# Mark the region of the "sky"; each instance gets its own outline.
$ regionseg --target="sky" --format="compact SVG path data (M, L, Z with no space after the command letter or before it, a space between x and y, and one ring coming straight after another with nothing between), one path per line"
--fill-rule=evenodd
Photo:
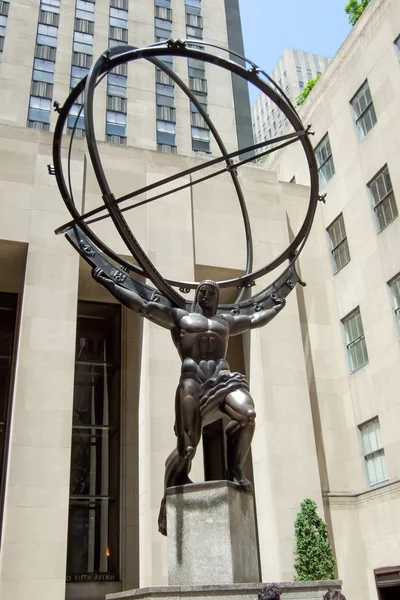
M268 73L272 72L274 67L286 46L314 53L333 57L351 29L347 16L344 11L345 0L239 0L240 5L245 51L245 55ZM254 102L257 92L254 88L251 92L251 102Z

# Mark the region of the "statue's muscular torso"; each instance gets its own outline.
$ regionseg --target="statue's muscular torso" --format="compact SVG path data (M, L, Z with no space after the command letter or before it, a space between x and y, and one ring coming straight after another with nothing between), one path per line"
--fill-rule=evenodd
M182 359L182 374L188 375L190 372L209 377L214 376L222 369L229 369L229 365L225 360L228 346L229 334L229 324L227 319L224 315L220 315L208 318L198 313L187 313L180 317L175 328L171 331L174 343L176 346Z

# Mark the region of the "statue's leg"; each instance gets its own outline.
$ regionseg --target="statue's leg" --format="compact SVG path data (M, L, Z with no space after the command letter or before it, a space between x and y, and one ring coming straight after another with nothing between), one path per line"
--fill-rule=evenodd
M191 483L189 476L192 460L194 457L201 435L202 426L197 392L198 388L198 384L193 380L187 379L180 382L177 390L176 399L176 422L177 448L167 457L164 482L164 491L169 487ZM164 493L159 513L158 526L160 532L165 536L167 532L166 515L166 498Z
M244 389L240 389L228 394L221 409L231 420L227 427L225 432L227 437L227 475L228 479L237 483L245 492L252 492L252 483L243 475L243 468L251 443L254 434L255 426L255 414L253 401L248 391Z

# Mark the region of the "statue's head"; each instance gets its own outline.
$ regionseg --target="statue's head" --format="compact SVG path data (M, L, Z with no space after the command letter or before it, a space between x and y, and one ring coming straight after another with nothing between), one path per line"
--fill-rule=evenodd
M323 600L346 600L345 596L339 591L337 590L330 590L324 595Z
M200 307L205 316L214 316L217 312L219 301L219 292L220 292L218 284L215 282L210 280L206 280L201 282L198 286L196 290L193 306L193 309L195 312L197 307Z
M272 584L264 587L258 595L258 600L280 600L281 594L280 588L276 585Z

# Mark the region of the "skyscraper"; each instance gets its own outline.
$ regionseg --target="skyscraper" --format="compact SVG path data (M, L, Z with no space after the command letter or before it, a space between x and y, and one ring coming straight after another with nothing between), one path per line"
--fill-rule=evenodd
M38 3L10 3L5 0L0 3L0 47L2 67L0 73L0 123L48 131L53 129L57 114L52 107L54 101L63 102L71 88L88 73L94 58L107 48L122 45L144 46L170 38L199 40L203 39L243 53L240 19L237 0L221 1L215 6L199 0L176 1L172 0L155 0L151 2L68 0L43 0ZM207 127L194 108L166 74L151 65L151 63L115 68L99 91L96 102L97 138L113 143L158 150L164 152L189 154L193 152L208 153L212 151L212 141ZM251 121L247 88L229 75L220 84L225 89L223 97L208 93L209 88L213 91L215 73L202 62L175 60L175 68L209 112L211 118L216 119L229 147L237 147L238 137L251 143ZM76 127L77 135L83 135L83 118L80 98L71 111L70 130L79 112ZM166 63L173 66L172 57Z
M322 74L328 66L332 59L307 52L286 47L283 53L271 74L272 79L276 82L293 104L296 105L296 99L301 92L308 81ZM276 106L262 94L260 94L252 107L252 118L253 136L256 143L276 137L282 134L286 126L286 119Z

